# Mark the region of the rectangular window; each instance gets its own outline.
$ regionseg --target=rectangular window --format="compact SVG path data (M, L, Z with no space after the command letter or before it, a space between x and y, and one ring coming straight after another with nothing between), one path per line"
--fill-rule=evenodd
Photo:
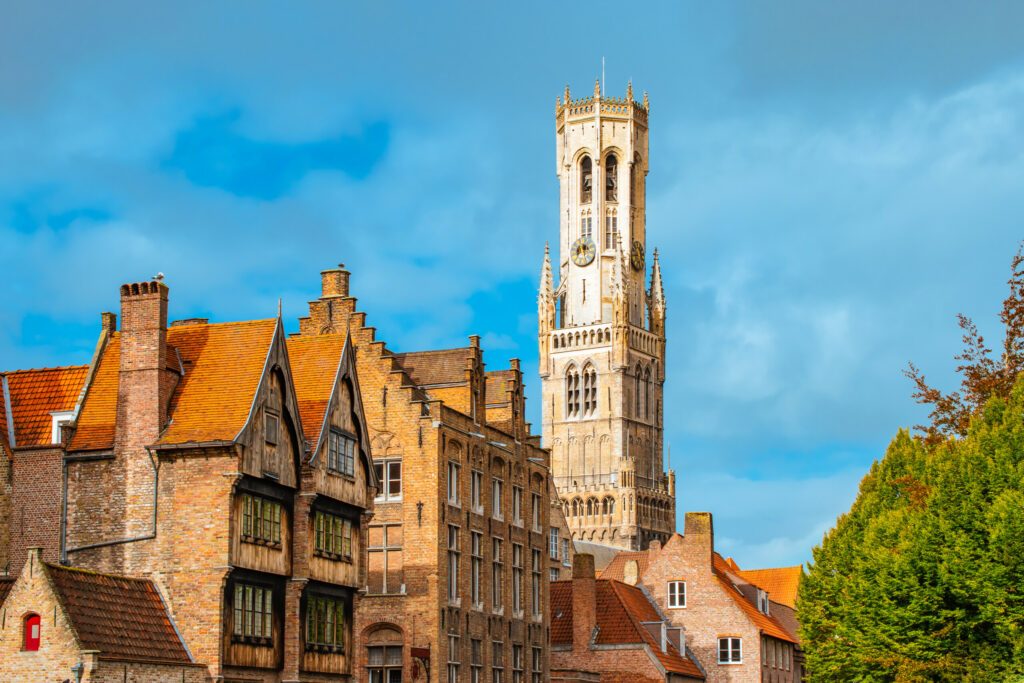
M523 560L523 546L520 544L512 544L512 604L513 614L521 616L523 611L522 600Z
M523 646L518 644L512 644L512 683L523 683L524 668L523 653Z
M522 508L523 494L523 489L517 486L513 486L512 490L513 494L512 501L512 521L517 526L523 526Z
M243 542L277 546L281 545L281 527L282 507L279 502L246 493L241 495L242 517L242 523L241 538Z
M502 683L504 670L503 657L503 642L499 641L492 641L492 683Z
M452 525L448 525L448 599L450 604L459 604L458 591L458 575L460 550L459 545L459 527Z
M532 679L531 683L542 683L543 665L543 661L542 648L538 647L532 647Z
M275 445L278 444L279 436L279 417L275 414L269 412L265 412L265 441L269 444Z
M402 683L402 646L367 646L369 683Z
M742 639L733 637L718 638L718 664L733 664L742 663Z
M483 602L480 589L482 560L482 534L478 532L471 532L471 598L473 607L480 609L483 605Z
M375 473L380 487L375 502L388 502L401 500L402 494L402 461L398 459L374 460Z
M404 592L403 573L403 527L399 525L374 525L369 527L367 543L368 551L368 592L372 594L399 594Z
M569 567L571 566L570 549L570 539L567 538L562 540L562 562L564 566Z
M351 561L352 557L352 542L353 526L350 520L329 513L317 511L314 516L315 542L315 554L333 559L343 559Z
M447 495L449 504L459 506L459 478L460 464L453 462L449 462L448 467L448 480Z
M541 524L542 520L541 515L541 496L535 493L531 494L531 512L532 528L534 532L541 533L542 529Z
M503 577L504 573L503 558L503 543L502 539L496 538L492 538L492 610L496 613L503 611Z
M273 591L269 588L242 583L236 583L234 588L233 615L233 639L263 645L271 645L273 636L272 609Z
M448 639L448 655L447 678L448 683L459 683L459 670L460 664L459 649L459 637L453 634L449 634Z
M686 585L685 581L670 581L667 586L668 604L668 608L686 608Z
M356 444L356 440L339 431L332 429L329 434L328 463L328 470L348 476L354 476L354 467Z
M482 495L482 491L483 473L475 470L471 472L471 504L473 512L479 514L483 514Z
M471 683L482 683L482 667L483 663L482 644L482 640L471 639Z
M758 607L761 612L765 614L769 614L769 602L768 593L760 589L758 589L757 597L758 601Z
M559 559L559 527L551 527L550 530L549 549L550 559L555 560Z
M344 601L338 599L315 596L311 596L307 599L306 612L306 649L338 653L345 653L346 631L346 609Z
M540 549L531 549L532 563L531 599L532 613L534 617L541 617L541 570L542 554Z
M503 481L500 479L493 479L492 484L492 515L494 519L500 520L504 520L503 509Z
M549 571L549 581L553 582L560 580L560 573L559 569L555 568L551 568Z

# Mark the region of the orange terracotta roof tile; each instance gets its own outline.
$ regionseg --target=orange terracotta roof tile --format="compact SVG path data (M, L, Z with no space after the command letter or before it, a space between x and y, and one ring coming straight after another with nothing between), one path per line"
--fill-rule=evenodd
M713 567L714 573L723 589L736 603L751 621L766 635L797 644L796 639L775 619L771 616L763 613L743 595L733 582L730 575L735 573L728 564L717 552L713 554Z
M63 412L74 410L89 366L70 366L16 371L4 373L8 388L10 403L3 414L5 439L15 447L44 446L52 443L52 412ZM15 430L13 434L7 434L7 409Z
M631 561L636 561L638 570L637 579L641 578L646 571L649 565L649 551L621 551L616 554L611 561L600 574L600 579L607 579L619 581L625 581L625 569L627 564Z
M176 327L168 330L168 342L177 347L184 361L185 373L172 396L169 414L171 421L159 440L161 444L193 443L234 439L246 423L273 339L277 321L273 319Z
M287 341L288 352L304 436L315 452L326 415L327 409L334 386L345 341L345 335L331 334L327 335L291 337Z
M800 581L803 576L803 569L801 565L796 566L755 570L741 570L737 572L742 578L755 585L767 592L772 600L794 609Z
M102 659L189 664L191 660L168 617L163 602L150 580L108 575L47 564L48 574L66 611L84 649L99 651Z
M120 356L120 334L113 333L103 350L79 415L74 433L68 446L68 451L105 450L113 448L116 417Z
M394 354L395 357L412 380L417 386L426 387L436 385L466 383L466 370L472 353L472 347Z
M595 607L598 631L594 643L600 645L648 645L656 658L667 671L701 679L705 677L693 661L670 644L665 652L661 650L661 645L642 624L646 622L662 622L662 618L644 593L639 588L616 581L600 579L595 582ZM572 621L573 580L551 582L551 634L552 644L572 644Z

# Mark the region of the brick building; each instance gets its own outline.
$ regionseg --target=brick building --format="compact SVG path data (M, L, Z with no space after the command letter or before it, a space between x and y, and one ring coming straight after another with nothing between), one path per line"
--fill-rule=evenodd
M203 663L216 681L317 681L352 674L354 648L353 618L366 577L364 550L375 482L352 348L342 333L287 341L281 319L214 324L199 318L167 324L168 288L160 281L127 284L121 288L121 329L113 314L103 314L100 341L89 367L5 374L4 417L13 473L8 505L26 510L25 521L12 511L5 545L13 566L23 565L27 545L42 545L41 558L107 574L149 579L160 593L193 661ZM28 392L29 378L43 390ZM47 521L33 524L30 514ZM69 423L57 431L58 418Z
M406 353L393 353L377 336L349 292L349 273L340 267L322 272L322 297L309 303L309 316L300 320L299 340L348 329L354 343L375 467L381 486L368 532L368 589L356 616L356 628L365 646L356 654L360 679L374 682L408 681L548 681L548 585L556 570L561 577L567 552L571 558L571 539L553 496L547 455L525 421L525 398L518 360L507 369L487 372L477 336L462 348Z
M611 579L642 587L654 600L672 624L685 629L688 646L702 665L709 683L796 683L803 679L803 656L800 650L793 602L781 604L762 586L752 582L750 578L772 578L781 589L783 599L790 601L795 597L794 572L790 569L743 573L736 564L722 558L714 549L712 517L709 513L686 513L684 534L674 534L665 544L655 543L646 551L619 553L600 575L604 579Z
M588 554L576 554L572 579L553 583L551 588L552 628L551 680L563 683L591 680L606 683L684 683L704 681L704 673L689 654L684 629L672 624L641 589L616 580L595 579L593 557Z

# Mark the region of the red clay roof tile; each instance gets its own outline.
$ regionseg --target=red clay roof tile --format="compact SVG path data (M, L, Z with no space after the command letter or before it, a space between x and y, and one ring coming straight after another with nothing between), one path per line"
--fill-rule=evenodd
M774 601L795 609L795 603L800 581L803 575L803 566L798 566L752 570L736 570L740 577L768 592L770 598Z
M15 371L4 373L7 381L10 399L9 408L14 427L14 435L6 434L7 414L3 414L5 437L8 443L13 442L14 447L43 446L52 444L52 413L74 410L89 366L69 366Z
M465 383L469 359L472 355L472 346L461 348L393 354L408 375L417 386L426 387L437 385Z
M315 453L330 399L334 386L345 341L345 335L331 334L327 335L291 337L287 341L288 352L304 436Z
M766 635L790 642L797 643L796 639L774 618L763 613L744 596L734 584L729 575L735 572L718 553L714 553L713 560L713 567L715 575L724 590L736 603L751 621Z

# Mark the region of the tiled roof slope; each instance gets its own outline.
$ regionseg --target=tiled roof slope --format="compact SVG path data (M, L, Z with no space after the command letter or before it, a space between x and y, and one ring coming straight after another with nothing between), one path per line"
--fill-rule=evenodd
M184 367L184 375L172 395L169 412L170 422L159 440L161 444L192 443L233 440L246 423L278 321L269 319L227 323L186 325L167 329L167 343L180 353ZM117 407L120 335L115 333L104 350L92 384L85 400L69 451L111 449L113 445Z
M100 651L100 658L147 662L190 663L190 658L168 617L163 602L150 580L106 575L47 564L48 573L84 649Z
M795 609L795 603L800 581L803 575L802 566L798 566L752 570L737 570L739 576L767 592L772 600Z
M52 444L52 419L51 412L70 411L74 409L86 376L88 366L70 366L16 371L4 373L8 386L11 404L5 407L3 417L4 438L7 443L13 442L15 447L43 446ZM7 432L7 410L9 410L14 426L13 440Z
M466 371L473 347L462 347L462 348L394 354L394 356L415 384L421 387L427 387L435 385L466 383Z
M764 614L742 594L732 581L729 575L735 572L718 553L714 553L713 566L714 572L723 589L736 603L744 612L748 618L753 623L766 635L790 642L797 643L796 639L775 619L769 615Z
M0 606L5 602L6 598L14 584L14 577L0 577Z
M642 626L642 622L662 622L662 618L643 592L638 588L616 581L602 579L595 581L595 595L598 632L594 643L600 645L648 645L666 671L703 679L704 675L692 660L680 653L670 643L666 651L662 651L659 642ZM571 645L573 624L573 580L551 582L551 607L552 611L551 644Z
M485 373L486 386L485 389L485 402L489 405L504 403L508 403L508 393L506 389L506 383L515 380L515 371L509 369L504 370L490 371Z
M317 447L345 343L345 336L337 334L292 337L287 340L288 352L304 436L313 449Z
M600 579L607 579L619 581L625 581L625 567L631 561L636 561L638 569L637 579L642 577L646 571L649 565L649 551L622 551L617 553L611 561L600 574Z

